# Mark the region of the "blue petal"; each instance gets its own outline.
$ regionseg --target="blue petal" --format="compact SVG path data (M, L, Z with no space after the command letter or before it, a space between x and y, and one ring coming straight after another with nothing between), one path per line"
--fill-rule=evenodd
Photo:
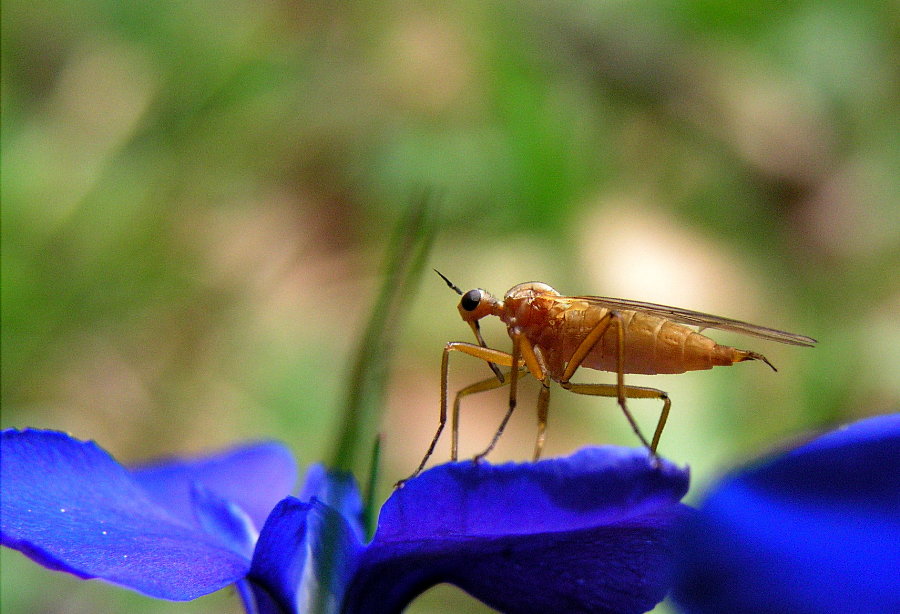
M302 490L298 498L305 502L309 501L314 497L324 504L334 509L348 521L356 534L358 541L362 542L366 538L363 523L364 508L361 495L354 477L348 472L328 470L321 464L316 463L310 466L307 472Z
M288 497L279 503L270 515L261 532L248 578L253 585L258 610L263 613L295 613L318 612L325 614L337 614L341 609L347 585L355 570L362 546L357 539L354 529L338 512L313 498L308 504L293 497Z
M188 600L215 591L243 577L247 570L247 560L230 551L204 532L182 522L154 503L128 472L107 453L92 442L81 442L62 433L32 430L22 431L3 431L0 438L2 499L0 523L3 544L19 550L46 567L69 572L83 578L101 578L155 597L174 600Z
M900 445L900 414L869 419L846 427L722 481L707 498L699 514L685 527L680 557L676 598L684 611L695 613L731 612L758 613L777 611L806 613L861 612L872 614L900 612Z
M441 465L412 480L392 495L383 508L375 538L364 553L356 579L350 589L346 613L397 613L416 595L440 581L453 583L502 612L605 612L618 614L647 611L663 598L669 586L668 561L672 554L671 525L686 512L678 502L688 489L688 472L663 461L660 467L653 467L645 451L611 447L584 449L570 457L533 463L494 466L469 462Z
M192 492L194 482L198 483L221 498L239 506L252 519L257 530L261 528L267 516L278 501L292 493L297 481L297 467L290 452L284 445L274 442L266 442L241 446L212 456L190 460L173 460L133 468L133 473L138 481L151 495L157 503L165 507L181 519L193 523L195 517Z
M864 508L874 513L889 513L896 519L900 513L900 454L897 447L897 438L900 434L900 413L862 420L827 433L800 447L771 460L758 469L745 473L743 479L777 497L789 492L792 499L802 499L813 505L817 503L851 505L856 510Z
M247 561L251 560L258 535L252 520L240 507L229 501L220 497L197 482L192 491L195 515L201 527L208 533L216 537L231 550L246 557Z

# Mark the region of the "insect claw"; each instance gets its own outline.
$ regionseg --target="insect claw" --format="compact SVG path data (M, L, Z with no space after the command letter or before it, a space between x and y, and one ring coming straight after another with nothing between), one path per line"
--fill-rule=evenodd
M755 352L748 352L749 358L756 360L760 360L770 367L773 371L777 372L778 371L776 367L763 355Z

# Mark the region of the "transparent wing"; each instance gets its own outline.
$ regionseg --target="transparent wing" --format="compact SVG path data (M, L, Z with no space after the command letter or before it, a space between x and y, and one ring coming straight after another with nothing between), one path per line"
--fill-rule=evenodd
M675 307L633 300L607 297L587 296L542 297L562 301L583 301L592 305L609 309L626 310L647 313L668 319L683 324L697 326L701 330L709 328L731 331L768 340L794 345L812 347L818 342L814 339L806 336L752 324L737 320Z

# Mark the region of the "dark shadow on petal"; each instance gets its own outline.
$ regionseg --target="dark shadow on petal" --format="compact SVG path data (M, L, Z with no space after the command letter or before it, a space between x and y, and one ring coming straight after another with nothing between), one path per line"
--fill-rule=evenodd
M672 525L686 509L682 505L620 524L569 531L481 538L477 537L371 546L364 555L358 575L348 594L347 614L397 614L416 596L436 584L446 582L454 584L502 613L541 614L549 612L612 614L635 614L648 611L664 598L670 584L670 562L672 555Z

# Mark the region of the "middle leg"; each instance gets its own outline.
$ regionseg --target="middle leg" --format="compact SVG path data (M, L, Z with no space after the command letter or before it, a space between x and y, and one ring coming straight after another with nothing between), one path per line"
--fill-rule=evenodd
M522 373L528 372L543 384L538 401L538 434L535 446L535 460L539 457L543 444L549 400L549 378L543 356L530 342L524 334L519 332L511 334L513 342L512 351L510 355L512 364L523 366ZM510 389L508 409L500 425L487 448L473 458L477 463L490 453L496 445L517 405L518 382L520 373L520 369L512 369L509 378Z
M560 383L565 389L574 390L585 385L571 384L570 379L586 358L611 326L615 326L616 340L616 382L614 395L597 392L603 396L615 396L622 411L625 415L633 430L644 445L656 456L656 445L668 412L668 398L663 391L654 391L661 394L658 398L665 398L667 404L664 409L664 413L655 435L653 444L649 443L640 430L633 416L628 408L626 400L629 396L629 390L642 390L643 388L626 386L624 382L625 366L625 329L622 316L617 310L609 310L576 349L567 365ZM595 386L599 390L607 385L588 385ZM593 394L587 391L582 394Z
M512 367L517 361L514 356L501 351L463 342L451 342L446 344L442 355L441 370L441 402L439 423L434 436L422 460L414 472L408 477L397 482L394 488L400 488L407 481L418 476L432 454L444 428L447 418L448 374L449 354L454 351L460 352L495 364ZM516 374L519 369L513 368L511 373ZM514 375L511 380L515 379Z
M541 383L541 388L539 392L537 408L538 422L538 428L533 457L533 461L538 461L541 455L545 439L545 434L549 407L550 377L546 377Z

